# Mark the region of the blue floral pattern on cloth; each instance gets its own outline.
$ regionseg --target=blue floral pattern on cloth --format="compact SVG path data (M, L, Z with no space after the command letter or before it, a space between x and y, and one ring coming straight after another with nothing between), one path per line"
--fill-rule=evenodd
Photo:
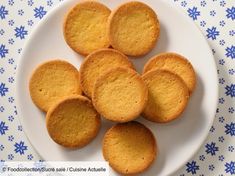
M209 132L208 138L194 157L190 160L178 171L173 176L186 176L190 175L205 176L220 176L235 175L235 78L235 5L232 0L199 0L195 1L185 0L167 0L172 4L182 10L201 30L212 49L217 67L219 90L218 106L214 122ZM17 117L17 109L15 105L15 76L18 59L25 41L38 22L56 5L63 0L46 0L42 1L30 0L1 0L0 3L0 167L4 166L4 161L9 160L34 160L40 163L40 158L28 141L25 135Z

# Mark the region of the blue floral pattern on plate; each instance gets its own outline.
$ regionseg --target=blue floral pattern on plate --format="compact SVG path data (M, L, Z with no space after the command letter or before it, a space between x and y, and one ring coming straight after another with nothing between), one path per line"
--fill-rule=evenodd
M230 0L200 0L196 1L184 0L167 0L180 9L199 26L212 49L218 69L217 71L219 79L218 82L220 90L219 93L218 106L214 122L209 132L209 136L196 155L189 161L174 175L183 176L191 175L206 176L210 175L219 176L235 175L235 120L234 116L235 106L235 17L235 4ZM40 159L38 155L34 150L25 136L22 127L19 122L17 116L17 110L15 104L15 74L18 60L25 40L36 25L47 13L50 10L63 0L47 0L43 1L29 0L0 0L0 82L0 167L4 165L4 161L9 160L34 160L39 161Z

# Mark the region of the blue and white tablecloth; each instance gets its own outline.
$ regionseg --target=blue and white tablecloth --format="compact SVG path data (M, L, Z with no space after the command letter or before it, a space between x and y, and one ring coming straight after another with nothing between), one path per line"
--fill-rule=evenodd
M218 72L219 93L218 106L214 123L210 130L208 138L194 157L183 166L178 172L172 175L184 176L188 175L209 176L220 176L235 175L235 0L167 0L184 12L190 18L194 21L201 30L211 47L216 61ZM43 17L55 6L59 4L62 0L0 0L0 161L19 160L37 160L41 159L30 144L22 130L22 127L17 117L17 109L15 105L15 76L17 64L21 51L26 39L32 30Z

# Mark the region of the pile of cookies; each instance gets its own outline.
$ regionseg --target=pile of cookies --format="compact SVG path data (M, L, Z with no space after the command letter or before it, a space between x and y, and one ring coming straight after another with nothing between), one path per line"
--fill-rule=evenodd
M156 14L150 7L143 3L135 1L122 4L116 9L111 12L106 6L96 1L83 1L72 8L66 16L63 28L65 41L74 51L86 57L78 70L72 64L62 60L53 60L43 63L36 68L31 77L29 84L30 95L36 106L46 113L46 124L49 135L56 143L69 148L81 148L91 142L97 135L101 126L101 116L106 119L118 123L106 132L103 139L103 156L113 169L122 174L136 174L144 171L152 164L157 154L157 147L155 138L151 131L144 124L134 121L142 114L145 119L158 123L166 123L178 118L186 108L190 96L193 92L196 84L196 77L193 67L187 59L177 53L160 53L153 57L145 64L142 75L137 73L132 63L127 56L143 56L153 49L159 37L160 31L160 25Z

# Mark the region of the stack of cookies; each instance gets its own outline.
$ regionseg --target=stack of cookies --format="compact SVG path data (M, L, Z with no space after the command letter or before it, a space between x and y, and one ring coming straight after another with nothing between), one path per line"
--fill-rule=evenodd
M30 95L36 106L46 113L46 124L49 135L56 143L69 148L79 148L83 147L92 141L98 133L101 125L101 116L106 119L118 123L106 132L103 141L103 155L113 169L122 174L136 174L144 171L152 164L157 154L156 140L151 130L141 123L134 121L142 114L145 119L158 123L167 123L181 116L187 105L190 96L193 92L196 84L196 78L194 70L190 62L184 57L175 53L160 53L153 57L145 64L142 75L136 72L133 63L127 58L130 56L139 58L152 50L158 40L160 33L160 25L156 13L147 5L137 1L125 3L112 11L104 5L96 1L83 1L72 8L65 17L63 28L65 41L77 53L85 56L79 71L72 64L59 59L46 62L38 66L33 73L29 85Z

